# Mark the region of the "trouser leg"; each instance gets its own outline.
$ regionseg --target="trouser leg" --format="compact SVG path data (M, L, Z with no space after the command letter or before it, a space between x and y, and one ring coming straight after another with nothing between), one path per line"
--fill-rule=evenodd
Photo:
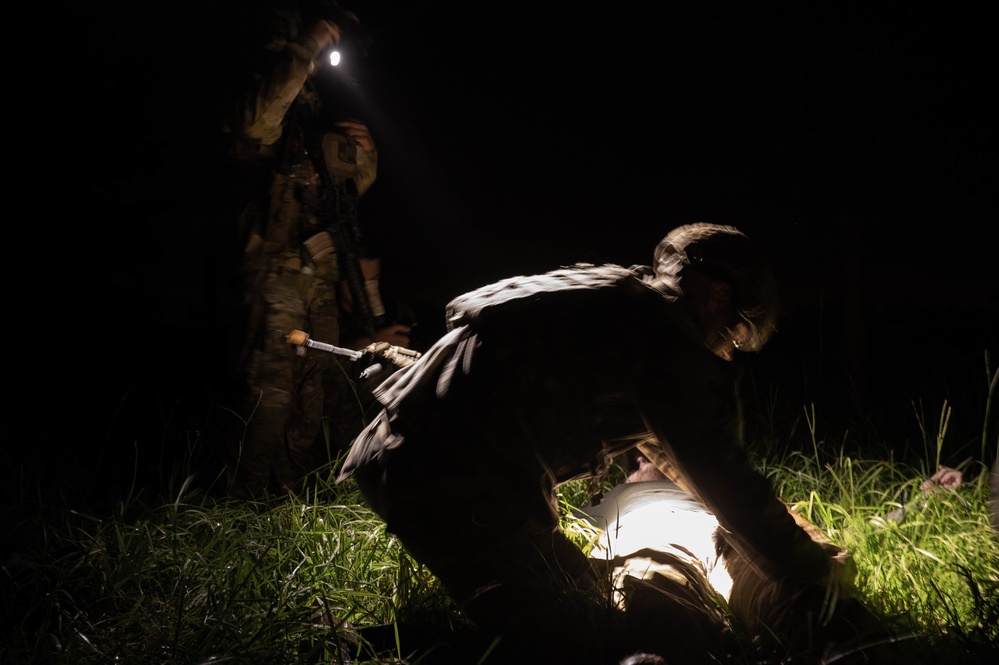
M615 650L621 614L612 607L609 590L580 549L560 532L550 483L539 479L544 475L531 460L485 471L453 459L410 454L409 450L422 448L417 441L407 440L405 446L386 454L384 459L361 466L354 475L371 507L379 512L412 556L435 575L466 614L480 628L497 634L511 654L523 654L527 662L606 663Z

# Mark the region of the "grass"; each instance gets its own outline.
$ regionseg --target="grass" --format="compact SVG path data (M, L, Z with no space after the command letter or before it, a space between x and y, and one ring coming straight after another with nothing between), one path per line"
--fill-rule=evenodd
M112 502L87 502L38 455L9 460L3 515L7 543L3 549L3 616L0 661L6 664L166 664L431 663L435 642L463 634L469 626L429 573L412 560L361 501L352 483L337 485L322 477L305 496L254 502L232 501L206 493L193 468L203 445L187 431L180 462L163 472L157 492L147 492L137 481ZM857 447L847 434L832 443L820 437L813 406L805 410L804 445L792 445L773 429L769 440L755 442L759 467L771 478L779 495L855 554L861 598L895 625L905 662L974 663L994 658L999 637L999 542L993 526L988 475L996 451L983 435L980 458L961 462L966 482L955 489L924 493L918 486L940 460L950 408L945 404L937 431L928 428L925 458L909 460L848 455ZM563 485L560 495L564 529L583 547L594 540L592 528L569 515L587 500L584 481ZM732 665L766 663L749 643L733 655ZM838 654L826 662L869 662L866 654ZM608 476L608 487L624 475L620 460Z

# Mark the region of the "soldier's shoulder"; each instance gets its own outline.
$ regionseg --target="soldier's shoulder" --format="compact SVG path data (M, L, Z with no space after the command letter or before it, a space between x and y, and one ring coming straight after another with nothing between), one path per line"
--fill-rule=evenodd
M550 300L555 299L588 297L589 292L606 290L634 283L639 279L633 271L618 265L609 264L599 265L580 263L539 274L514 276L486 285L457 297L447 305L447 319L450 327L464 324L479 318L487 310L508 310L524 306L541 305Z

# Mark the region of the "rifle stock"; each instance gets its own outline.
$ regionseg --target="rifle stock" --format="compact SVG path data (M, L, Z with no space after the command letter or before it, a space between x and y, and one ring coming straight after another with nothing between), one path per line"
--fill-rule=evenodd
M358 317L370 339L374 339L378 324L378 315L375 311L360 261L359 248L364 246L356 211L356 197L341 187L336 189L338 200L336 206L337 212L335 216L336 222L330 225L330 233L337 251L341 270L346 278L353 304L352 315ZM352 186L354 181L348 181Z
M352 300L352 316L356 317L365 332L373 339L378 328L379 317L384 314L379 299L375 304L367 287L360 261L360 251L363 246L363 237L359 224L356 205L358 195L353 177L356 166L356 143L352 137L331 132L324 135L321 141L314 136L309 150L321 184L319 215L327 227L327 232L316 235L306 241L306 247L315 260L336 250L340 269L345 278ZM334 182L331 173L343 176L343 185ZM330 165L326 158L327 149L337 160Z

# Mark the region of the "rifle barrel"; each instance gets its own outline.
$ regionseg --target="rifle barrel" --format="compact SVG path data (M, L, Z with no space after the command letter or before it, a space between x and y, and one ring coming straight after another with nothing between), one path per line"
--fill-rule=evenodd
M294 330L286 338L288 343L293 344L331 353L337 355L345 356L355 361L359 360L364 356L363 352L316 341L310 339L309 335L303 331L299 330Z

